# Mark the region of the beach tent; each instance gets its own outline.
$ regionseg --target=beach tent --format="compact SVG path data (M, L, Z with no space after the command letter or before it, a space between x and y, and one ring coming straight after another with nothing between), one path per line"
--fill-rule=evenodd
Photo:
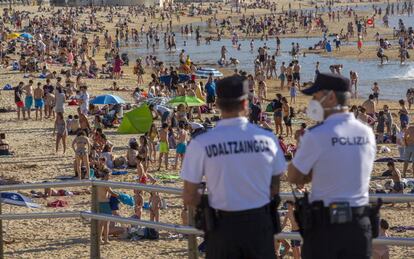
M121 124L118 129L118 133L125 134L130 134L145 133L149 131L153 121L151 112L149 109L148 105L144 104L143 105L127 113L125 113Z
M121 97L114 95L108 94L104 94L106 95L99 95L94 98L91 102L91 104L97 105L98 104L102 105L111 104L121 104L126 103Z
M160 82L165 84L166 86L170 86L171 82L171 77L170 75L166 75L164 76L160 76L159 78ZM190 80L191 79L189 75L184 74L180 74L178 75L179 77L179 83L182 83Z
M12 205L28 207L29 208L40 208L40 205L35 203L29 198L25 196L15 192L1 192L0 195L1 201L4 203Z
M212 68L201 68L197 70L195 74L197 77L204 78L208 78L211 73L214 77L221 77L224 75L221 72L216 69Z

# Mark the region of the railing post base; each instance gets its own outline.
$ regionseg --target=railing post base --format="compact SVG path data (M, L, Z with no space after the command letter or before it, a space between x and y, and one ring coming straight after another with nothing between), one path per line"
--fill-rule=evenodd
M100 241L101 237L99 236L100 230L99 232L100 222L97 220L92 219L91 221L91 225L90 242L91 242L90 247L90 258L93 259L100 259ZM98 196L97 192L98 192L97 186L93 185L93 183L92 182L91 207L91 212L94 213L99 213L98 206Z

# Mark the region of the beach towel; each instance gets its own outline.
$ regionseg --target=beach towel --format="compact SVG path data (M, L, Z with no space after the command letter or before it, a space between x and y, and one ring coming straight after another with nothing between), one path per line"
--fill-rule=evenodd
M112 171L112 175L124 175L128 174L128 171Z
M403 162L405 161L399 158L384 157L382 158L377 159L373 162L382 162L386 163L394 161L392 162Z
M404 232L406 232L408 230L414 230L414 226L393 226L395 227L391 227L390 229L399 233Z
M10 84L6 84L3 88L3 90L13 90L13 88Z
M180 178L180 176L179 175L165 174L158 174L154 176L157 177L155 178L162 180L179 180Z
M63 207L61 208L65 207L69 206L68 205L67 201L61 200L57 199L59 200L56 200L52 202L47 203L47 207L51 207L56 208Z
M69 101L68 105L71 106L77 106L78 104L78 103L75 99L71 99L73 100Z
M135 202L133 197L130 195L120 192L118 197L119 201L124 204L130 206L135 206Z

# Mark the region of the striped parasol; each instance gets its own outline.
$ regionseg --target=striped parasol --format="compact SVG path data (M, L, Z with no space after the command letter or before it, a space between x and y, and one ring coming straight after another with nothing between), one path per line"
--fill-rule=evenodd
M221 72L216 69L212 68L199 68L195 73L196 76L200 78L208 78L211 73L213 77L221 77L224 75Z
M169 102L170 98L164 97L155 97L151 98L148 98L146 101L147 104L149 105L153 104L154 105L162 105L164 106Z

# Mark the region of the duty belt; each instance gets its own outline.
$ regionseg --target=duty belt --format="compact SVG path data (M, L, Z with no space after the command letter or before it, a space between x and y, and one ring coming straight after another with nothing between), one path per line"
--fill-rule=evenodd
M266 205L262 207L251 209L239 211L231 211L215 210L215 212L216 216L220 218L227 217L234 217L247 215L251 215L263 213L268 213L269 211L269 204Z

